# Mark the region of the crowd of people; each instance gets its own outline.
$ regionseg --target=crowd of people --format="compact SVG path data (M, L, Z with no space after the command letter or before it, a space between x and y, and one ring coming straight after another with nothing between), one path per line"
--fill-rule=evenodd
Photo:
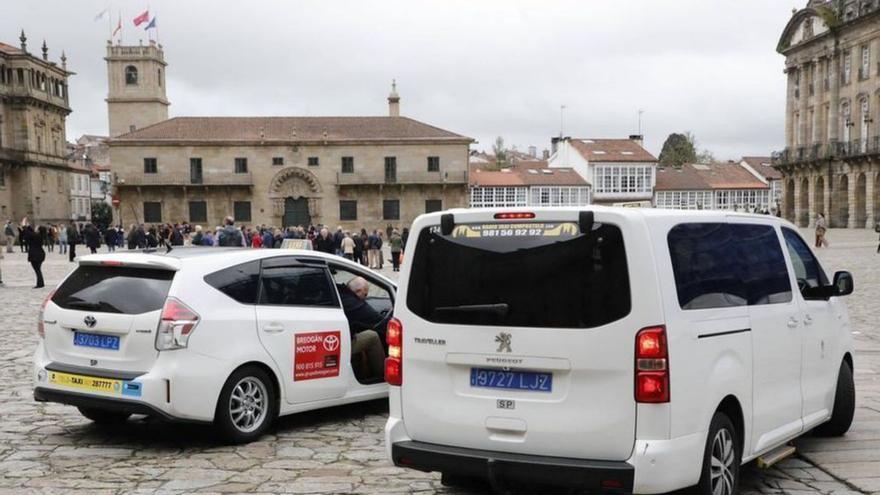
M76 256L77 246L85 246L93 254L104 246L111 253L117 249L147 249L164 247L168 250L178 246L281 248L286 239L301 239L310 241L314 250L337 255L377 270L383 270L386 262L382 247L387 243L391 256L390 262L394 271L399 271L401 257L409 232L407 227L400 231L389 224L386 229L351 231L338 227L332 232L327 226L315 225L280 228L263 225L256 226L236 225L231 217L227 217L222 225L211 229L185 222L158 224L132 224L127 231L120 225L101 228L90 223L78 224L72 221L66 224L31 225L26 217L17 225L8 219L3 228L7 252L12 252L16 243L20 251L27 253L37 279L36 288L44 287L41 267L47 253L59 252L72 262Z

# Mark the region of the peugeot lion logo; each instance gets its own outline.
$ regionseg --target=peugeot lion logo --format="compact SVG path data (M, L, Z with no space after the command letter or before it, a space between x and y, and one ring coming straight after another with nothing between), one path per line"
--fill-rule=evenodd
M96 320L94 316L89 315L84 318L84 322L87 327L92 328L96 325Z
M505 352L510 353L512 352L511 345L511 334L502 332L496 336L494 340L499 344L499 346L496 352Z

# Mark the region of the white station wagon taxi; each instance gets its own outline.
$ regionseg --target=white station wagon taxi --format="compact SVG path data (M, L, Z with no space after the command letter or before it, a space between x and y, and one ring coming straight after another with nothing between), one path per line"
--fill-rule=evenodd
M313 251L227 248L179 248L165 254L136 252L80 257L77 268L45 299L38 321L39 342L34 359L35 400L76 405L84 416L98 423L123 421L133 414L145 414L173 420L214 423L230 442L245 442L258 438L278 415L386 397L388 388L381 378L365 376L366 358L362 355L352 356L352 339L339 294L354 277L363 277L370 287L363 301L384 318L390 318L395 296L395 283L361 266L338 257Z

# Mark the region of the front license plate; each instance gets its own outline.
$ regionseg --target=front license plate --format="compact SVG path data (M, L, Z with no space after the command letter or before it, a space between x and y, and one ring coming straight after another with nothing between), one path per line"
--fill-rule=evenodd
M119 350L120 340L119 336L97 334L75 331L73 341L74 345L88 347L113 350Z
M49 382L56 385L74 388L92 392L105 392L117 394L122 393L123 381L121 380L94 377L49 371Z
M477 387L499 389L529 391L548 392L552 392L552 373L519 371L506 371L494 369L472 368L470 378L470 386Z

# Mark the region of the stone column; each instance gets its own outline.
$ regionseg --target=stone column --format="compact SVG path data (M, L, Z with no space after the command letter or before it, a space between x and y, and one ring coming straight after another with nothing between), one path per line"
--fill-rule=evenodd
M810 137L807 135L809 127L808 124L810 118L808 109L809 91L808 79L810 66L808 62L799 66L800 74L800 96L798 100L799 128L797 131L801 139L798 142L798 147L804 147L808 145Z
M838 55L835 53L828 58L829 62L829 79L830 89L829 112L829 141L838 141L840 138L839 122L840 98L840 78L837 65L838 59Z
M802 215L801 206L800 195L803 193L801 183L803 178L799 175L793 175L794 185L794 207L793 216L792 220L795 225L801 226L801 213Z
M785 131L786 147L791 149L795 147L794 118L795 99L794 97L795 89L793 72L796 70L796 66L786 67L785 72L787 79L786 106L785 125Z
M859 228L856 222L857 212L856 188L858 173L852 170L848 174L848 209L849 213L848 220L846 227L849 228Z
M866 210L866 228L873 229L878 219L875 216L876 201L875 194L875 184L877 172L872 170L867 172L866 173L866 196L865 200Z
M821 213L825 216L826 224L829 228L832 224L832 210L831 206L832 202L832 185L831 181L829 177L824 177L823 190L823 210Z
M810 189L808 193L808 227L813 228L815 225L817 206L814 202L816 187L817 177L812 175L809 179Z

